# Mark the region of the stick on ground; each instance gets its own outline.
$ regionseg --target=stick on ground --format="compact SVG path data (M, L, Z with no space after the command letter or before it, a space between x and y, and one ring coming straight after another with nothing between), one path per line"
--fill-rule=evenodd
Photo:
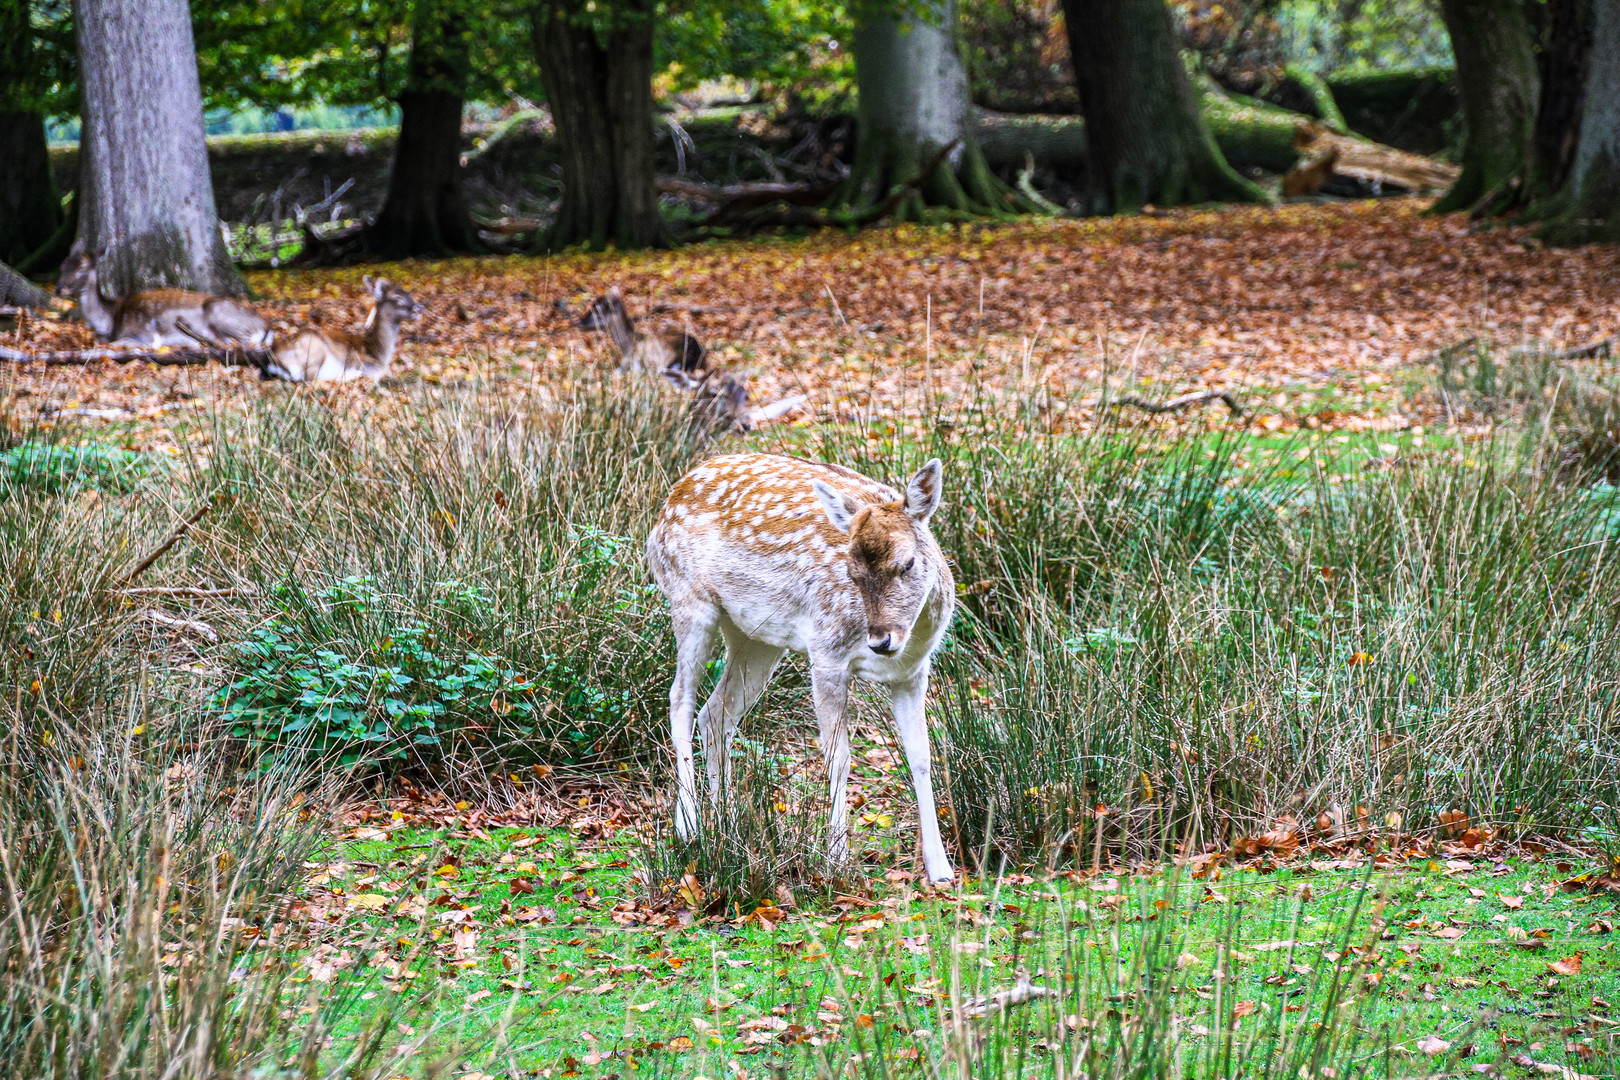
M1114 399L1110 404L1116 407L1130 406L1141 409L1151 414L1159 414L1217 400L1222 401L1235 416L1246 416L1245 410L1239 405L1229 390L1204 390L1183 395L1160 402L1153 402L1136 395L1127 395Z
M165 540L137 563L135 567L116 582L119 587L127 586L142 574L165 553L169 550L199 521L215 507L211 497L188 518L173 530Z

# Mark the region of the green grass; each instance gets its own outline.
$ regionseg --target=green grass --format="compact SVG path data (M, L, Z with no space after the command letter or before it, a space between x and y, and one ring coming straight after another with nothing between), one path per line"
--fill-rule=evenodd
M635 1060L654 1074L723 1073L730 1058L760 1054L797 1072L821 1057L844 1058L860 1043L862 1015L927 1057L945 1054L940 1014L948 995L1008 988L1020 964L1051 988L1086 969L1095 981L1068 985L1083 1016L1103 1014L1120 987L1108 977L1158 946L1154 923L1169 923L1182 984L1174 1009L1194 1048L1222 1029L1215 1012L1253 1001L1259 1012L1309 1008L1341 953L1368 1047L1394 1047L1405 1070L1421 1071L1430 1057L1456 1072L1521 1053L1588 1072L1615 1068L1612 1003L1620 993L1620 954L1606 925L1620 917L1620 898L1558 889L1570 870L1551 859L1420 860L1382 870L1321 859L1266 872L1232 868L1198 881L1174 872L1025 875L969 881L959 892L927 896L875 879L793 911L769 929L735 913L685 926L664 926L667 911L639 925L622 925L654 899L633 841L581 842L566 830L497 830L487 834L402 827L381 840L350 841L319 866L322 906L351 904L348 922L326 933L331 945L375 934L396 943L395 955L440 953L426 977L455 983L440 1022L452 1021L468 999L500 1009L519 1002L509 1033L519 1069L563 1069L595 1053L606 1058L583 1075L609 1075ZM785 1046L772 1017L814 1033L826 1046ZM352 898L386 895L401 915L372 916ZM1581 953L1580 974L1559 977L1547 965ZM475 929L476 937L455 960L452 927ZM1096 949L1077 965L1075 934ZM1420 1048L1431 1037L1450 1044L1442 1054ZM513 879L534 884L535 892L512 895ZM1435 933L1453 927L1466 932L1453 941ZM423 926L415 897L434 913Z
M1426 843L1453 812L1518 850L1567 851L1573 874L1620 848L1619 491L1548 462L1511 433L1490 443L1219 435L1176 441L1132 420L1085 437L1053 436L1015 401L910 435L848 427L755 436L893 479L939 454L948 482L936 529L965 589L934 683L935 779L955 857L975 874L961 895L907 896L916 813L874 700L857 702L859 867L831 880L819 854L825 810L802 665L789 663L745 727L749 795L695 847L667 838L664 721L672 656L667 615L639 555L648 521L675 480L705 452L668 404L583 380L566 401L423 390L353 402L273 392L245 415L216 417L207 450L108 482L85 448L34 450L0 504L1 872L10 906L0 923L1 1010L0 1059L38 1077L419 1077L452 1060L491 1074L578 1070L637 1075L760 1075L779 1059L790 1074L1356 1077L1459 1072L1516 1055L1610 1076L1611 936L1587 932L1615 903L1544 891L1562 874L1555 859L1447 876L1443 853L1383 871L1283 868L1188 881L1154 868L1256 837L1290 817L1312 844L1359 816ZM333 841L328 814L408 779L493 813L535 811L534 764L571 777L610 777L630 828L608 846L549 832L522 850L509 832ZM999 1019L955 1021L953 1001L1009 987L1018 962L1066 997L1029 1002ZM429 906L399 921L347 906L351 895L423 896ZM213 509L132 584L122 579L201 505ZM1090 867L1148 866L1104 904ZM785 891L798 906L773 930L739 921ZM1582 973L1549 985L1547 962L1579 953ZM295 896L340 917L314 921L285 906ZM690 863L704 903L675 899ZM480 935L457 967L457 919ZM613 920L610 900L636 901L634 925ZM1429 932L1449 919L1470 929L1454 942ZM459 853L454 875L436 875L442 847ZM714 909L711 921L681 924L680 908ZM1443 1055L1410 1049L1433 1035L1452 1045ZM1234 1002L1257 1006L1231 1030ZM515 919L549 907L557 922ZM331 862L352 870L317 884Z

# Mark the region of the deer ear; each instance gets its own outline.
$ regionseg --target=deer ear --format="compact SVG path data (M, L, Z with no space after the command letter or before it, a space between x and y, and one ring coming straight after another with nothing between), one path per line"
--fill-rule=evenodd
M918 522L926 522L936 510L941 499L943 466L940 459L934 458L922 467L907 485L905 496L905 513Z
M829 521L841 531L848 533L856 512L861 508L853 500L820 480L814 480L813 489Z

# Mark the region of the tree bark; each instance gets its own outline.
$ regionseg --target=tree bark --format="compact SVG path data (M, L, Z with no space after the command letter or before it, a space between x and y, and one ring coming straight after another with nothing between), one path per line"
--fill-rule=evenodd
M79 239L88 251L106 251L97 263L105 287L119 295L154 287L180 287L220 295L244 295L246 287L231 263L220 229L208 166L199 79L187 0L74 0L83 99Z
M1620 0L1593 0L1592 37L1589 71L1579 125L1579 133L1564 187L1555 199L1541 234L1549 242L1563 244L1620 240Z
M62 211L49 161L44 118L34 94L37 76L29 0L0 0L0 260L16 263L45 244L61 223Z
M1483 208L1489 199L1515 200L1531 156L1532 136L1537 113L1540 87L1531 37L1520 0L1440 0L1454 55L1466 132L1461 159L1462 172L1453 188L1434 206L1437 212Z
M547 251L578 245L594 251L612 244L624 250L660 243L665 237L655 187L652 82L655 6L652 0L617 0L600 11L584 0L546 0L532 7L532 33L543 84L557 133L564 187L557 220L541 244Z
M367 251L388 258L447 255L482 250L461 190L461 122L471 57L470 27L456 0L418 0L412 19L412 47L405 90L397 98L401 111L401 125L384 205L362 240Z
M897 186L914 183L942 151L953 146L942 165L892 210L889 217L902 220L924 217L930 205L968 214L998 213L1026 207L991 173L977 143L970 110L969 85L956 40L956 0L927 0L907 6L903 13L871 13L859 20L853 38L858 90L857 152L849 178L832 200L834 208L858 210L882 203Z
M1533 134L1533 150L1525 192L1520 201L1529 205L1556 193L1566 182L1577 143L1591 56L1594 10L1594 0L1547 0L1548 31L1540 62L1541 88L1540 101Z
M1166 0L1064 0L1065 21L1075 68L1077 86L1090 141L1090 209L1094 212L1130 212L1149 204L1164 206L1213 200L1269 202L1266 192L1238 175L1224 159L1200 113L1198 102L1178 50Z

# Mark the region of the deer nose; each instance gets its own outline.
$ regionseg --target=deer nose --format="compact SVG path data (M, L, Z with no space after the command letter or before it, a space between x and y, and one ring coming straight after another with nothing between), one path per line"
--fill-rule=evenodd
M868 634L868 644L870 649L879 655L888 656L898 651L898 644L895 640L895 635L891 632L873 632Z

